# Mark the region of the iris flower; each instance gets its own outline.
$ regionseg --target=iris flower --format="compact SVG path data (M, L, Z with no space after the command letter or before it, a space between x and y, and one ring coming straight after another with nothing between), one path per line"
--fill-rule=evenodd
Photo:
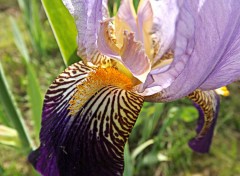
M196 152L205 153L209 151L219 108L219 98L215 90L240 78L240 0L144 0L140 2L136 13L131 0L123 0L115 17L109 18L107 0L63 0L64 4L75 19L78 35L77 39L78 45L78 54L83 60L70 66L61 73L50 86L45 97L42 118L42 126L40 136L41 144L39 148L30 155L29 160L42 175L99 175L103 176L122 175L124 168L124 146L135 123L144 101L157 102L167 102L186 97L191 98L199 112L199 116L196 137L190 140L189 145Z

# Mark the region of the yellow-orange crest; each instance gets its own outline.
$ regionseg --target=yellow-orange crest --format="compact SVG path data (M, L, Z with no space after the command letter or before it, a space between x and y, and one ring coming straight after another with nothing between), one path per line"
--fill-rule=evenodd
M125 90L132 90L133 86L132 80L128 77L120 72L116 69L112 67L107 67L109 68L98 68L95 70L89 73L89 75L83 82L78 85L77 86L76 91L72 98L69 102L70 106L69 107L70 113L71 115L75 115L79 110L89 99L91 97L97 92L101 89L109 85L118 87Z

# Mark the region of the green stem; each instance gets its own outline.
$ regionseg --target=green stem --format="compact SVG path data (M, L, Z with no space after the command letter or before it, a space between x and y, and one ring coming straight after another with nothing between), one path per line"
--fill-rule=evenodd
M19 110L16 105L16 103L10 90L6 80L5 77L1 63L0 64L0 102L4 110L9 118L12 122L14 126L17 131L23 147L27 150L25 151L28 152L34 148L33 143L30 137L29 136L22 117Z

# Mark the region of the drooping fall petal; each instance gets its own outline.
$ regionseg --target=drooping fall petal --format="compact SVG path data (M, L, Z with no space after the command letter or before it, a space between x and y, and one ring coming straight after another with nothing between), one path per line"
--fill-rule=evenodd
M67 175L76 176L80 175L85 176L91 176L96 175L103 176L122 175L124 167L123 154L125 144L130 132L134 125L143 103L144 98L130 91L113 86L105 86L93 92L94 88L99 88L99 84L102 82L101 77L109 84L112 80L107 79L110 74L119 74L117 78L113 77L113 81L117 82L125 81L125 77L111 69L107 70L101 68L96 70L79 62L67 68L53 83L50 87L45 97L42 120L42 127L40 136L41 144L39 148L30 155L29 160L39 172L45 176L50 176ZM124 86L129 87L123 82Z
M204 153L209 152L210 146L211 144L215 126L218 114L219 108L219 97L216 93L215 91L202 91L198 89L199 90L196 90L188 96L195 104L195 105L198 110L199 114L198 125L196 129L197 135L196 137L191 140L190 139L189 145L193 150L200 153Z
M159 91L160 93L154 96L154 101L171 101L185 96L199 87L203 89L214 89L230 83L235 80L239 79L240 75L240 63L238 58L239 54L239 39L240 35L239 31L240 21L240 10L239 12L240 1L236 0L213 0L197 1L185 0L181 6L176 27L176 38L174 54L175 58L169 69L164 72L157 74L150 75L148 79L152 80L150 84L144 86L149 88L148 92L153 93Z

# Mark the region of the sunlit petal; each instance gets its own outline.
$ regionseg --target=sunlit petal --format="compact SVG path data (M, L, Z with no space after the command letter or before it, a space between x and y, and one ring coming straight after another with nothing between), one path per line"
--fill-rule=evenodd
M153 19L152 36L155 40L156 46L153 46L155 50L153 61L153 66L162 57L164 53L168 51L171 46L172 45L175 33L175 28L177 17L179 10L178 3L177 5L177 0L159 0L161 1L154 0L150 0L151 5L152 7L153 15Z
M100 52L108 56L108 57L112 57L120 59L120 48L122 47L123 43L123 41L122 42L120 45L116 39L116 32L115 28L111 19L109 19L102 22L101 21L101 26L97 43L98 44L98 48ZM122 40L124 39L123 38L122 36ZM123 34L121 34L122 35L123 37Z
M133 76L140 80L142 82L144 82L145 81L147 76L151 69L150 61L145 53L145 49L144 51L143 46L140 42L135 41L133 33L125 33L124 36L124 44L122 48L121 49L121 57L124 64L128 69L132 72Z
M107 0L63 0L63 2L68 9L70 13L74 16L78 33L78 53L80 57L84 60L89 61L91 61L92 56L96 53L97 49L97 35L99 31L100 23L101 20L106 20L104 19L108 18L108 13Z
M144 43L145 51L149 58L152 58L153 51L152 50L152 39L151 35L153 22L153 14L152 7L149 1L147 0L141 0L138 7L137 16L137 24L138 30L136 34L136 40L138 40Z
M117 18L128 25L130 27L131 31L136 32L137 30L136 17L136 13L133 5L133 1L131 0L122 0L117 14ZM123 32L122 30L121 32Z
M174 54L175 58L169 69L166 72L149 76L154 80L152 84L146 86L155 91L161 91L158 95L154 95L154 101L168 101L177 99L185 96L199 87L205 89L214 89L227 84L239 78L239 51L239 38L240 14L238 8L240 5L240 1L236 0L207 0L202 4L200 6L198 1L185 0L181 8L176 28L176 40Z
M123 34L123 46L120 48L112 45L117 45L109 38L112 38L108 35L106 35L110 21L109 20L102 23L101 24L101 28L98 40L98 47L101 52L102 53L107 56L111 57L121 62L125 67L129 69L133 76L139 80L139 81L143 82L145 81L147 76L151 69L151 65L149 59L145 53L144 47L142 43L140 41L136 41L134 33L128 33L126 30Z

